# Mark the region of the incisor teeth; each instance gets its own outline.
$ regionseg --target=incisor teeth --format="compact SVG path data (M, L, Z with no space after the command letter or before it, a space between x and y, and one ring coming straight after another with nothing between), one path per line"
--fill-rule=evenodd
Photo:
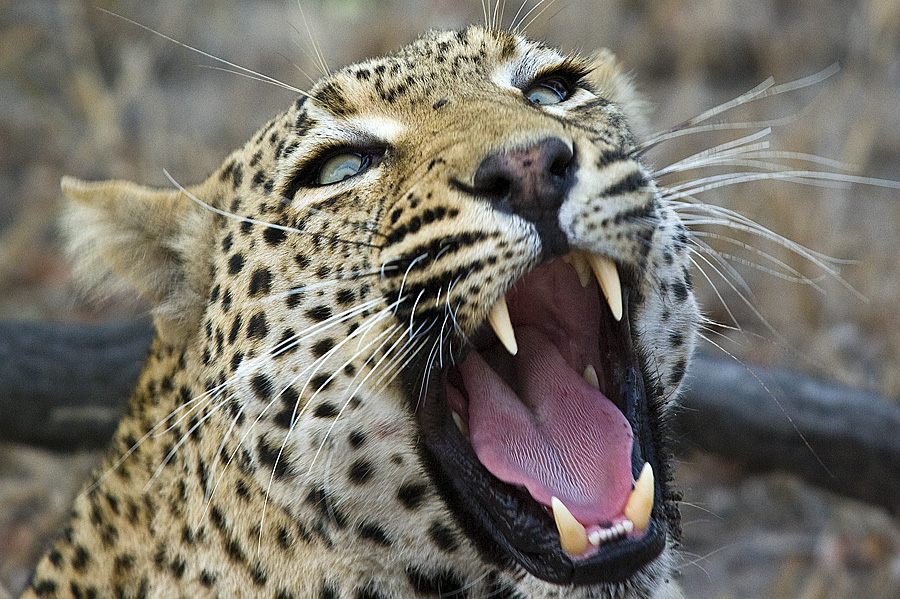
M608 258L595 254L586 254L587 258L600 286L603 293L606 298L614 317L617 321L621 320L623 313L621 284L615 263Z
M623 512L626 518L632 522L636 530L640 531L644 531L648 528L650 516L654 501L654 476L652 468L649 463L645 463L639 477L635 483L634 489L627 502Z
M581 523L579 523L559 499L552 496L551 501L553 513L560 535L560 543L563 550L570 555L577 556L582 554L587 548L589 543L585 528Z
M563 260L572 266L578 275L580 283L583 288L587 287L591 279L591 268L584 253L578 252L573 252L564 256Z
M592 387L599 391L599 381L598 376L594 367L589 364L585 369L583 373L583 379L589 383Z
M504 295L495 305L488 315L488 321L503 345L512 355L516 355L518 348L509 314L505 296Z
M588 539L592 545L597 546L602 542L622 537L630 533L633 529L633 525L629 520L625 520L612 527L593 531L589 536Z

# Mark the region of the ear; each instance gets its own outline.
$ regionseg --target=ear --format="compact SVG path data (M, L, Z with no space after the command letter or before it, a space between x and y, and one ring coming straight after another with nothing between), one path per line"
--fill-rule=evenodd
M588 77L589 81L596 87L601 96L620 106L628 120L633 132L639 135L647 130L647 116L648 106L646 102L637 91L633 77L630 73L623 72L613 52L604 48L593 54L590 59L592 70Z
M207 297L210 277L211 246L214 234L215 216L211 211L198 205L182 190L156 190L125 181L86 182L65 176L61 182L62 191L71 202L63 224L69 239L68 250L75 267L75 273L91 287L103 293L109 293L126 283L154 305L154 315L160 336L171 342L186 340L199 326ZM202 184L186 191L201 198L206 195Z

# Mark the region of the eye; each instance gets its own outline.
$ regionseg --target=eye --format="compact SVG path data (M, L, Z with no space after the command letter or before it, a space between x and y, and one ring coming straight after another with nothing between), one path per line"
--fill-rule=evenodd
M541 105L557 104L564 101L570 97L572 90L572 84L562 77L556 76L552 76L540 80L524 91L525 97L534 104Z
M340 182L356 175L362 172L372 164L372 155L355 152L347 152L334 155L323 162L319 169L315 180L318 185L329 185Z

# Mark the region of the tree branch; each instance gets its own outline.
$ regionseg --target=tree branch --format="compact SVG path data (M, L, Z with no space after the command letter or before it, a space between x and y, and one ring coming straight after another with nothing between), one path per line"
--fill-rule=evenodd
M679 452L700 449L736 462L753 471L785 470L832 491L883 507L897 516L900 512L900 405L868 392L784 370L750 368L729 359L697 355L686 380L687 391L673 421ZM63 450L106 446L125 408L154 334L149 320L98 325L0 322L0 439Z

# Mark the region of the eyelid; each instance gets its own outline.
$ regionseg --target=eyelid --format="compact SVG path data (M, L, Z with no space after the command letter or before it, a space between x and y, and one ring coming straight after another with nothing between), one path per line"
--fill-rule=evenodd
M569 97L578 88L591 89L586 79L591 70L589 66L576 60L568 59L559 64L539 70L521 88L523 92L534 87L544 81L555 78L559 78L563 80L569 88Z
M362 156L371 156L371 161L364 170L367 170L380 162L388 151L388 145L380 141L371 140L360 143L332 142L313 151L294 166L293 171L284 183L282 195L291 201L301 188L320 188L324 186L318 182L318 174L327 161L341 154L358 154Z

